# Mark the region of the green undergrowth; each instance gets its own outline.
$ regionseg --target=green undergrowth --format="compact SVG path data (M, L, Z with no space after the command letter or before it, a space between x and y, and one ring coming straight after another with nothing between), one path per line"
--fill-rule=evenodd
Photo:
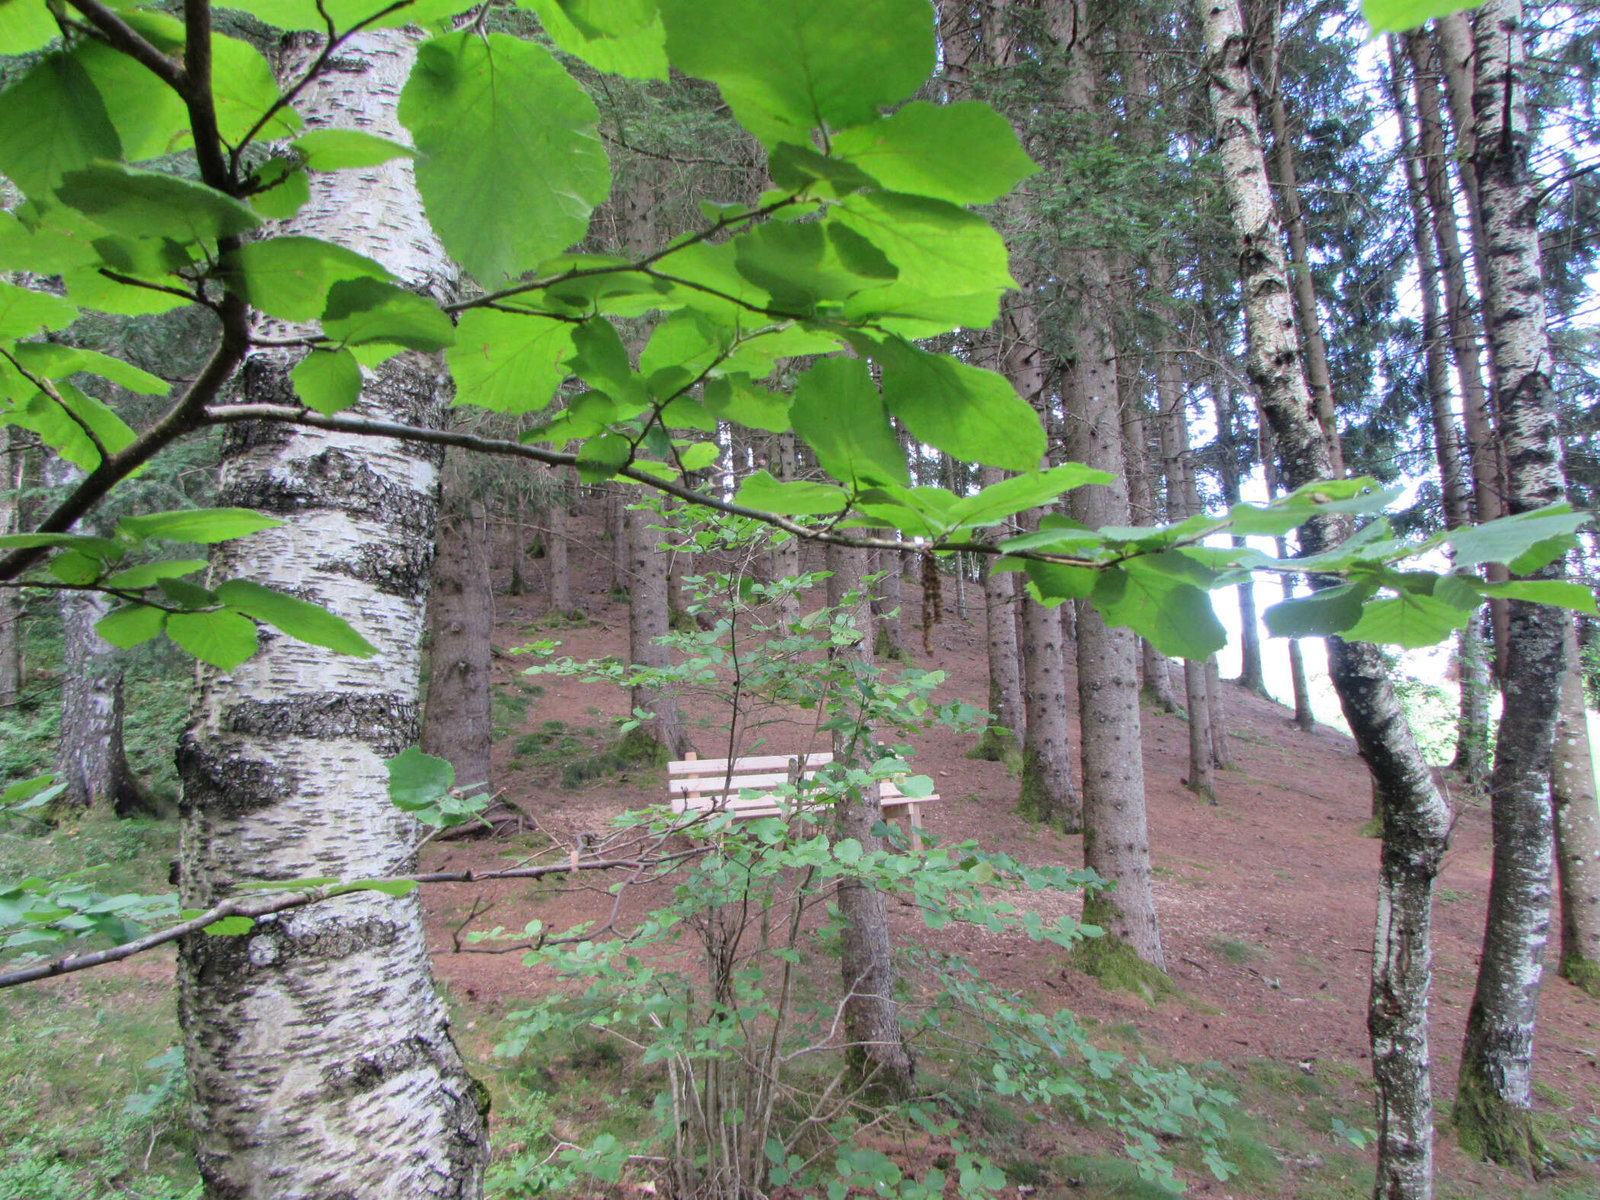
M0 1200L194 1200L200 1195L183 1108L182 1070L170 984L141 981L79 978L66 984L15 988L0 994Z

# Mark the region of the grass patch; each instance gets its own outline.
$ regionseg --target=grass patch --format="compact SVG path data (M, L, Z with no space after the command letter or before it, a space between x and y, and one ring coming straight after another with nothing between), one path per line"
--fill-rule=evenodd
M1236 965L1243 965L1266 958L1268 953L1264 947L1238 939L1219 935L1212 938L1210 944L1212 949L1222 957Z

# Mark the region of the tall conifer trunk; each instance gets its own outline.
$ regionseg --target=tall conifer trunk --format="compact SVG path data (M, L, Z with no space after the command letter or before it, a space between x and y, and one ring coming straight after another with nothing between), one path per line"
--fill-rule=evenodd
M1545 1152L1531 1120L1531 1063L1535 1016L1549 926L1552 861L1550 774L1564 663L1566 615L1555 608L1512 600L1502 683L1505 700L1490 785L1494 854L1485 937L1463 1052L1455 1115L1459 1138L1466 1149L1534 1172L1544 1166ZM1565 497L1532 175L1520 0L1491 0L1473 15L1477 74L1473 105L1479 199L1487 247L1484 301L1507 472L1507 511L1514 516ZM1558 558L1532 578L1560 579L1565 565Z
M16 592L10 589L0 589L0 715L20 702L23 683L23 667L22 606ZM0 427L0 536L15 533L19 528L23 457L13 445L10 427Z
M1018 752L1024 731L1024 716L1021 671L1018 654L1017 597L1014 585L1017 576L1008 572L995 572L988 567L986 558L982 583L984 597L989 675L989 708L994 718L985 729L977 753L992 761L1002 761ZM1004 474L997 468L983 467L980 476L980 486L988 487L1000 482Z
M204 669L195 717L180 749L184 817L180 893L183 906L204 909L257 880L384 877L415 870L417 823L390 803L385 759L417 741L419 649L434 530L438 457L407 445L278 427L234 429L225 443L219 503L251 507L283 518L284 525L217 548L213 576L251 578L332 606L378 649L372 659L352 659L263 630L261 652L230 673ZM246 934L190 937L180 946L179 1005L199 1167L209 1200L473 1198L480 1194L487 1151L484 1090L464 1070L430 974L419 899L364 891L259 922ZM449 264L425 222L407 158L378 167L312 178L312 199L285 231L325 237L375 258L410 286L445 294L454 286ZM296 103L311 126L350 126L405 142L394 107L415 56L415 32L358 33ZM407 353L369 373L356 412L374 418L426 423L436 420L443 372L439 361ZM292 358L270 350L249 359L242 386L251 400L287 401ZM285 54L287 75L301 75L317 45L303 37Z
M489 567L487 518L481 500L470 495L457 463L448 473L441 500L428 600L430 636L429 675L420 747L427 753L450 761L457 788L486 788L490 781L493 596Z
M1561 898L1560 974L1600 1000L1600 811L1597 807L1594 761L1589 733L1576 625L1570 621L1565 632L1566 663L1562 681L1560 718L1556 730L1552 779L1557 866Z
M1450 817L1391 686L1381 653L1373 645L1329 638L1329 669L1352 733L1386 801L1372 986L1368 1015L1378 1106L1378 1160L1374 1196L1383 1200L1427 1200L1432 1191L1433 1129L1426 1009L1431 970L1431 888L1442 857ZM1296 488L1333 474L1329 445L1300 365L1282 237L1272 200L1248 76L1249 48L1237 0L1197 0L1208 58L1208 90L1224 185L1236 235L1247 320L1247 370L1274 431L1287 484ZM1352 530L1347 519L1323 516L1301 530L1302 549L1312 554L1341 540Z

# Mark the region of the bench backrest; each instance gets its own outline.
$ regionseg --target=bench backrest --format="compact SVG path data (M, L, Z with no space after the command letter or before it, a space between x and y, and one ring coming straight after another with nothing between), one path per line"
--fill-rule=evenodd
M688 758L668 764L668 789L673 800L692 800L708 794L738 796L742 789L768 790L799 779L813 777L818 769L832 762L833 756L828 751L803 755L747 756L732 760Z

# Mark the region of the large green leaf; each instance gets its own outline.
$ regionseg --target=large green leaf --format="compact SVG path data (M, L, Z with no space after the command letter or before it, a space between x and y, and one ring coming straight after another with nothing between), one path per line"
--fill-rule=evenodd
M430 300L394 285L370 277L337 281L330 289L322 323L325 335L350 346L373 345L396 345L419 351L432 352L446 348L455 341L455 329L448 316Z
M880 108L904 100L927 78L934 66L933 12L924 0L767 0L756 13L742 0L662 0L669 58L683 72L715 81L739 121L770 146L785 142L809 147L814 126L839 129L875 120Z
M790 410L794 431L812 448L823 468L846 485L868 486L879 483L909 485L909 477L904 453L864 360L834 356L817 361L798 383Z
M1540 509L1453 531L1445 539L1454 547L1456 566L1463 567L1488 562L1509 565L1515 573L1527 573L1554 560L1571 547L1575 533L1589 520L1588 514L1573 512L1567 503L1558 503Z
M43 0L0 0L0 55L15 56L41 49L59 36L59 24Z
M596 317L572 329L571 341L574 352L569 363L570 371L591 387L605 394L616 407L616 412L606 417L603 423L616 419L618 415L630 415L648 406L650 399L641 374L632 369L628 352L616 330L609 321ZM655 352L647 357L653 368L670 364L657 361L662 355L663 342L659 344L652 339Z
M1110 626L1126 626L1152 643L1162 654L1200 661L1225 646L1227 636L1213 609L1208 593L1145 560L1133 559L1122 567L1103 569L1089 600Z
M315 129L300 136L290 146L303 157L305 167L319 171L373 167L399 157L415 157L415 151L408 147L373 134L351 129Z
M736 503L758 510L792 516L827 515L843 511L849 502L848 492L834 485L805 481L779 481L765 470L758 470L742 482L736 496Z
M37 391L20 410L13 411L8 418L12 423L35 432L64 458L87 471L99 465L101 457L94 438L111 454L116 454L136 440L134 432L104 403L63 381L53 384L58 399Z
M290 321L305 322L321 318L327 307L329 290L339 281L367 278L393 282L393 276L378 263L362 255L335 244L304 236L284 236L246 244L227 257L223 266L237 284L246 300L264 313Z
M1005 479L959 501L950 510L949 517L953 523L965 527L991 526L1010 516L1045 503L1067 491L1081 486L1112 483L1115 478L1108 472L1073 463L1041 471L1034 470Z
M616 10L648 8L648 21L594 21L597 11L594 3L575 5L572 0L518 0L522 5L535 11L545 31L557 48L581 59L600 72L633 78L666 80L668 75L664 28L653 4L641 5L628 0L607 0L608 5Z
M426 27L462 11L462 0L417 0L396 9L391 0L325 0L320 4L315 0L230 0L217 6L250 13L266 24L285 30L326 32L327 20L332 20L337 31L345 31L388 9L394 9L363 27L368 28L394 28L412 24Z
M708 379L703 389L705 409L713 415L749 428L775 432L787 431L790 426L789 410L791 401L789 395L762 387L741 374Z
M103 581L108 588L139 589L153 586L163 579L182 577L204 569L207 565L206 560L167 560L136 565L114 573Z
M117 158L122 146L102 100L85 69L69 54L53 53L46 56L21 79L0 94L0 171L33 199L44 200L67 173L78 170L97 158Z
M456 332L456 342L446 356L456 384L456 402L499 412L526 414L546 409L567 371L563 365L573 348L573 324L550 318L476 309L464 313Z
M1341 634L1347 639L1414 648L1435 645L1457 630L1466 627L1471 612L1430 595L1402 591L1397 597L1370 601L1362 607L1360 620Z
M389 794L392 803L403 810L411 811L435 805L445 797L454 782L454 769L450 762L426 754L416 747L410 747L387 762L389 777Z
M301 641L329 648L338 653L366 658L376 653L376 649L342 618L319 606L248 580L235 579L223 582L215 588L216 596L230 608L271 625Z
M23 367L36 376L57 381L78 373L92 374L108 380L130 391L144 395L165 395L171 388L166 381L119 359L95 351L49 342L18 344L12 352Z
M1521 600L1566 608L1594 615L1600 615L1595 592L1590 588L1581 584L1555 580L1515 580L1504 583L1476 584L1476 590L1483 596Z
M165 237L181 243L208 241L244 233L259 225L259 218L247 205L205 185L158 172L134 168L115 163L97 163L83 169L67 173L55 194L61 201L110 231L138 237Z
M167 614L163 609L145 605L129 604L113 610L97 622L95 627L100 636L113 645L126 649L150 640L159 635L163 630Z
M1265 609L1263 619L1271 635L1277 637L1317 637L1338 634L1350 629L1361 619L1362 604L1373 591L1373 585L1365 583L1347 583L1315 591L1308 596L1287 599Z
M433 227L450 254L486 286L496 287L583 238L591 209L609 192L610 176L605 150L593 131L598 112L586 94L545 48L505 35L483 37L471 31L439 37L423 45L398 109L418 148L417 184Z
M142 541L156 538L180 542L199 543L216 543L243 537L256 532L282 525L282 521L247 509L237 508L176 510L126 517L118 524L118 533L135 541Z
M73 322L78 314L77 308L61 298L0 281L0 337L15 338L33 336L45 331L60 330Z
M883 399L890 412L901 419L913 435L959 460L1021 471L1035 471L1046 449L1046 438L1038 415L1004 376L959 362L950 356L930 354L900 339L891 339L872 351L882 367Z
M799 223L778 221L766 223L734 239L735 261L739 273L769 294L777 311L798 317L812 316L819 303L843 300L869 288L880 287L898 277L898 270L880 251L843 226L810 222Z
M166 630L168 637L192 655L225 671L230 671L253 655L257 647L256 623L241 614L225 610L216 611L172 613L167 617Z
M833 140L832 153L857 165L884 187L892 191L930 196L959 204L988 204L1000 198L1037 169L1023 149L1008 121L986 103L966 101L943 105L914 100L883 120L843 130Z
M1483 0L1362 0L1362 12L1374 33L1397 32L1419 27L1431 19L1464 9L1477 7Z
M361 368L355 357L348 349L334 350L314 349L291 370L290 375L296 395L306 407L323 414L333 414L350 408L359 400L363 384Z

